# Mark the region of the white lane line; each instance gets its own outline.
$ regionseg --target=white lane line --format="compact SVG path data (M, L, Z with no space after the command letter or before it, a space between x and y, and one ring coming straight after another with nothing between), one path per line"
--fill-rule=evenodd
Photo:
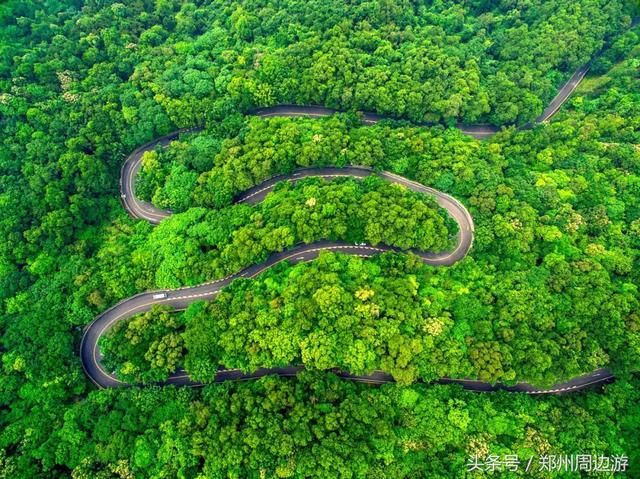
M223 278L218 279L198 284L199 285L191 286L186 286L175 288L171 288L166 290L166 291L173 292L188 289L197 288L201 287L215 284L223 282L232 277L236 275L238 273L232 273Z
M367 246L355 246L346 245L342 246L331 246L308 249L303 250L304 253L311 252L317 252L325 250L354 249L363 249L380 252L385 252L386 250L378 248ZM248 278L253 278L267 269L271 268L273 266L291 258L297 254L300 254L300 252L295 252L278 260L270 265L267 266L263 269L261 269L252 275L248 276Z
M238 203L241 203L267 190L272 189L275 187L275 183L274 185L270 185L259 190L253 193L238 200Z
M342 174L338 173L332 174L313 174L302 176L298 172L289 178L283 178L282 181L287 181L291 182L296 181L299 179L308 178L331 178L352 177L356 179L361 178L346 172ZM262 188L248 195L243 197L236 202L241 203L246 201L255 196L267 190L274 189L277 183ZM268 179L264 181L271 181L271 179Z
M597 380L571 386L566 387L547 390L525 391L526 394L542 394L563 392L571 390L580 389L584 388L590 385L600 383L607 380L609 378L602 378Z
M294 115L300 117L327 117L333 115L338 112L316 113L310 113L302 112L304 113L296 112L273 112L269 113L260 113L255 116L264 118L273 117L285 117Z
M105 371L102 367L97 355L98 346L98 342L107 329L109 329L114 322L116 322L125 317L130 317L141 309L160 303L174 301L180 299L209 296L218 294L220 291L213 291L205 293L191 295L189 296L184 296L173 298L167 298L159 300L153 300L139 305L125 311L107 321L98 331L97 338L93 346L92 353L93 362L100 371L106 376L120 383L125 383Z
M569 97L573 94L577 87L582 81L586 75L590 68L588 65L582 72L578 71L579 73L577 77L575 77L575 73L569 80L560 90L558 94L551 102L551 104L559 98L563 93L562 91L567 85L571 85L571 87L567 93L564 99L551 111L542 118L536 121L539 123L544 123L549 121L560 109L566 102Z
M133 178L134 177L133 173L141 162L144 153L151 150L156 144L150 146L150 148L139 153L139 157L133 162L129 170L128 179L128 186L131 193L132 200L133 204L139 208L143 215L145 214L149 217L153 217L154 219L161 220L168 216L160 214L150 211L146 210L146 206L142 205L138 200L135 193Z

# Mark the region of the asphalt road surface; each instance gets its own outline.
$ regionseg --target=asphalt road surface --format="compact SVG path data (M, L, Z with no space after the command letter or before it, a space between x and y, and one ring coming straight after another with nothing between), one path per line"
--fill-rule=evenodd
M167 305L179 310L198 300L211 300L226 286L238 278L252 278L281 261L295 263L313 260L324 250L366 257L397 249L386 245L372 246L363 244L355 245L339 242L320 241L309 245L299 245L285 252L272 254L263 264L253 265L238 273L193 287L141 293L118 303L100 315L86 328L81 341L80 352L83 369L96 386L103 388L128 386L103 367L98 343L101 336L116 323L148 310L156 304ZM465 257L472 246L474 226L472 216L458 200L449 195L389 172L376 173L367 167L352 166L344 168L309 168L296 170L291 174L274 177L244 192L234 201L258 204L280 181L294 181L309 177L335 178L341 176L360 178L376 174L389 181L400 184L411 190L434 197L439 206L445 209L458 224L457 243L451 251L434 253L413 250L425 263L437 266L449 266ZM135 182L144 152L166 146L182 134L200 130L196 127L177 131L141 146L129 155L122 167L120 180L122 204L131 216L156 224L172 214L137 198L135 194ZM442 378L438 382L444 384L460 384L466 389L481 392L501 390L531 394L558 394L581 390L590 386L612 381L614 377L611 370L603 368L544 389L523 383L513 386L495 385L471 379ZM320 106L280 105L253 111L254 115L262 117L282 116L291 117L323 117L333 115L337 111ZM549 121L579 84L589 70L590 61L573 74L533 124ZM236 369L220 369L211 382L250 380L273 374L285 377L296 375L304 367L291 366L282 368L261 369L249 374ZM345 379L374 384L393 382L393 378L380 370L365 376L334 370L335 374ZM490 125L460 125L456 128L476 138L483 139L495 134L499 129ZM181 370L173 374L164 384L195 387L203 385L193 381ZM386 118L375 113L361 113L361 122L366 125L374 124ZM531 123L522 128L530 128Z
M177 310L184 309L194 301L212 299L226 286L238 278L252 278L276 264L285 261L295 263L313 260L324 250L365 257L397 249L386 245L372 246L363 244L357 245L340 242L321 241L308 245L299 245L284 252L272 254L264 263L253 265L238 273L193 287L142 293L122 301L100 315L87 327L81 341L80 354L85 373L100 388L128 386L103 367L98 343L101 336L117 322L146 311L156 304L167 305ZM289 175L276 176L244 192L234 200L238 203L258 204L280 181L295 181L310 177L320 177L328 180L338 177L362 178L375 174L387 180L401 185L413 191L432 196L441 207L456 221L458 228L455 247L449 251L439 253L412 251L426 263L436 266L449 266L465 257L472 246L474 226L473 219L465 207L456 199L449 195L389 172L375 172L368 167L352 166L344 168L327 167L298 169ZM165 146L178 136L177 132L137 148L127 159L122 169L122 201L126 209L134 216L155 223L170 215L169 211L161 210L135 197L135 178L140 166L140 159L144 151L153 149L158 145ZM489 391L502 390L532 394L569 392L611 380L613 376L609 370L601 369L544 390L525 383L509 387L481 382L476 380L443 378L439 382L445 384L461 384L464 388L475 391ZM229 380L239 381L259 378L266 375L295 376L303 366L291 366L282 368L262 369L248 374L236 369L221 369L211 381L218 382ZM354 375L347 372L332 370L336 374L345 379L374 384L393 382L393 378L380 370L368 375ZM196 382L192 381L184 371L177 371L164 383L180 386L201 386Z
M519 129L529 129L538 124L548 121L561 107L581 82L589 70L593 59L576 71L559 90L557 94L541 114L532 122L523 125ZM287 104L274 106L255 110L251 114L262 117L326 117L339 112L338 110L314 105L309 106L291 105ZM500 128L493 125L485 124L468 125L459 123L455 127L462 132L477 139L486 139L499 132ZM361 122L366 125L372 125L384 120L389 120L393 118L370 112L359 112ZM422 123L421 126L434 126L436 123Z
M535 119L534 123L537 124L548 121L553 115L555 115L560 108L581 82L589 70L591 65L591 61L584 65L576 71L562 87L554 98L544 110L542 114Z
M236 274L197 286L178 289L143 293L122 301L96 318L85 331L81 344L81 359L86 372L95 384L101 387L112 387L124 384L102 366L98 341L105 332L117 322L146 311L156 304L168 305L176 309L184 309L192 302L215 297L220 290L238 278L250 278L283 261L294 263L310 261L326 250L367 257L387 251L401 251L396 248L384 245L372 246L364 244L355 245L343 242L320 241L312 244L296 246L284 252L272 254L264 263L253 265ZM452 250L438 253L411 250L426 263L436 266L449 266L465 257L473 243L473 219L465 207L457 200L449 195L389 172L376 172L366 167L353 166L342 168L329 167L299 169L288 175L276 176L246 191L235 199L236 203L258 204L281 181L295 181L311 177L318 177L330 180L337 177L363 178L375 174L390 182L397 183L413 191L432 196L441 207L456 221L458 228L455 245ZM153 149L158 145L166 146L178 133L160 138L135 150L127 159L122 169L121 188L123 205L131 215L156 224L171 214L137 198L135 194L135 177L139 170L141 157L145 151ZM184 373L179 373L168 379L170 384L193 384ZM378 374L377 379L370 377L356 378L365 381L389 381L390 377ZM240 371L220 371L220 380L237 375ZM264 370L251 376L262 375L266 374ZM279 371L292 371L296 369L286 368ZM243 374L243 379L249 378Z

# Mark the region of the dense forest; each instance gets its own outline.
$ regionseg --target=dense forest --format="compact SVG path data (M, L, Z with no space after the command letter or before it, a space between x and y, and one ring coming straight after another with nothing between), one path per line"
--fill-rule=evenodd
M320 179L306 179L291 185L284 182L262 202L255 206L240 204L217 210L196 207L164 220L132 254L132 263L141 276L151 274L148 284L160 287L176 287L201 283L208 279L220 278L266 259L270 253L285 250L299 243L312 243L320 239L344 240L354 243L367 242L373 245L382 243L404 249L414 248L424 251L440 252L446 250L454 243L457 226L444 210L440 209L432 198L412 192L372 176L363 180L337 180L326 183Z
M0 477L24 478L243 477L461 477L470 454L628 454L631 478L640 475L638 428L640 334L638 256L640 248L640 28L628 28L639 7L623 0L461 2L248 0L2 2L0 15ZM403 248L447 249L454 230L446 215L430 201L376 180L282 184L262 206L230 205L237 192L296 166L362 164L398 173L456 196L471 210L476 226L475 244L468 258L448 269L420 265L412 255L394 254L367 260L330 254L307 265L283 265L254 280L237 281L215 301L195 304L181 315L158 310L124 323L105 341L110 363L124 376L151 383L181 364L205 379L218 362L245 368L298 360L317 370L333 365L360 370L386 368L405 383L446 374L476 374L490 381L524 380L546 384L608 364L618 379L603 390L555 397L466 393L456 386L411 385L376 388L348 383L318 371L293 379L268 378L254 383L211 385L198 390L154 387L96 391L83 373L77 352L83 327L113 303L146 289L194 284L240 268L292 243L333 235L349 241L394 241ZM157 227L129 218L118 200L118 176L124 156L140 144L175 128L202 125L206 129L147 156L139 187L144 196L179 213ZM486 142L476 141L447 126L460 122L488 122L501 126L526 123L538 114L571 72L608 44L587 78L552 122L524 132L509 126ZM351 112L326 119L261 119L244 116L254 108L283 102L322 104ZM341 206L339 221L302 216L311 197ZM401 120L363 128L355 111L372 110ZM377 209L397 205L393 215L356 216L351 201ZM416 128L407 121L443 123L433 128Z
M492 381L525 380L544 385L612 363L624 371L637 368L639 358L637 269L638 223L640 216L637 168L638 135L628 102L637 100L637 81L633 75L638 61L632 58L616 67L612 88L602 95L582 95L573 101L579 108L564 121L530 131L507 131L482 144L453 130L426 129L390 124L363 127L352 116L335 116L326 120L246 118L235 137L225 139L217 126L214 131L193 135L146 157L140 184L148 199L178 211L188 206L170 201L179 197L190 205L217 209L243 190L276 173L274 165L282 165L285 172L300 166L361 164L393 171L466 199L476 224L476 239L471 257L452 269L425 268L429 273L421 284L430 285L430 275L441 279L437 292L446 291L447 308L455 326L443 340L456 359L438 358L424 373L395 371L407 380L436 377L434 371L451 376L470 374ZM198 377L205 380L219 363L226 366L256 367L259 355L247 343L241 359L224 348L206 352L216 362ZM251 303L239 301L222 313L216 310L215 338L240 332L235 314ZM327 340L335 354L319 355L332 366L348 364L335 357L346 352L334 330ZM307 311L302 307L294 309L291 322L282 327L295 351L300 347L297 328L302 327L294 313ZM604 111L599 105L615 91L616 82L628 87L612 101L624 113ZM627 52L637 34L634 30L615 42L617 55ZM282 358L301 360L301 353L289 351L278 360L268 354L263 365L282 365ZM416 358L425 351L415 352L409 342L399 349L425 366L433 357ZM261 335L275 326L267 320L257 331L250 327L246 334ZM358 361L347 363L362 371L382 366L375 359L365 367ZM350 345L375 356L373 344L366 347L353 339ZM278 292L259 293L261 286L250 292L274 301ZM312 291L303 294L302 282L291 288L311 302ZM253 313L269 311L279 316L272 305L258 305ZM337 316L352 311L352 305L339 303ZM587 81L585 89L607 81L606 77ZM211 334L212 328L203 323L203 337ZM202 168L206 156L213 167ZM316 304L312 314L321 315L320 306ZM275 282L286 284L286 273ZM466 364L457 362L462 355L468 358ZM423 301L425 293L420 293L415 301ZM404 369L416 368L407 362ZM157 281L162 286L173 284Z
M85 400L69 407L60 428L49 438L40 455L43 465L65 464L74 469L73 478L194 477L273 478L302 477L341 478L366 477L414 477L443 479L469 477L465 472L470 455L517 453L524 464L534 456L533 466L526 477L551 477L540 469L539 456L578 450L581 454L628 455L630 465L640 461L637 425L640 420L638 383L610 385L605 394L537 398L503 393L483 395L443 386L373 387L341 381L331 375L305 375L286 381L270 378L256 382L209 386L201 390L157 388L92 392ZM18 467L5 463L5 471L12 475ZM502 473L498 477L523 477L514 473ZM638 466L627 475L633 478Z
M103 346L108 366L123 379L136 383L162 381L183 365L192 380L210 382L220 366L252 372L259 368L303 364L306 369L325 370L335 368L357 374L367 374L379 370L391 373L398 382L433 381L442 377L473 377L492 382L530 381L542 387L607 364L586 353L587 346L614 356L605 335L596 336L585 323L577 323L573 330L602 343L592 346L587 341L578 354L573 343L565 345L561 333L543 326L528 332L514 321L504 324L498 335L493 332L500 323L494 306L481 303L485 291L475 287L468 292L468 278L479 271L467 266L462 274L451 275L446 268L427 267L417 258L386 255L368 260L326 253L312 263L268 271L255 280L237 280L210 303L194 303L184 313L172 314L161 307L118 324L112 329ZM626 352L637 338L632 336L623 342L615 357L637 363L637 352ZM537 341L546 346L548 350L533 349ZM505 291L499 291L502 301L508 301ZM547 302L551 294L538 293ZM624 330L611 333L624 338Z

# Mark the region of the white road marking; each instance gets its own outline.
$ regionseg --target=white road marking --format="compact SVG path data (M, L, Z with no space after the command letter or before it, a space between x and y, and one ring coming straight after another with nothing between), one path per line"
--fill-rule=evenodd
M458 224L460 231L473 232L473 219L464 206L457 200L450 196L392 173L383 173L395 179L398 184L411 185L417 190L429 193L435 197L438 204L449 212L452 217ZM138 208L143 214L142 218L162 220L171 213L157 213L150 210L146 203L142 203L137 200L133 180L134 176L131 172L136 171L141 162L143 154L160 144L165 148L174 140L170 137L158 142L151 142L147 149L134 151L129 157L137 156L129 166L128 187L132 194L132 204ZM111 319L101 328L93 347L93 362L104 375L119 383L125 384L113 376L105 372L100 363L97 353L97 344L104 331L109 328L112 323L127 315L131 315L138 310L157 303L217 295L219 290L212 291L157 300L139 305L122 313ZM557 112L584 77L589 69L589 64L573 75L569 82L563 86L558 94L551 104L562 94L567 85L571 86L564 99L546 115L536 122L540 123L546 121ZM302 112L276 112L258 114L262 117L285 116L324 117L329 116L337 112L328 112L316 113ZM563 392L603 381L599 379L590 383L550 390L527 391L527 394L534 394ZM331 246L320 248L311 249L307 252L336 249L352 249L357 248L380 252L385 250L380 248L357 246ZM464 243L459 239L458 244L454 251L445 256L423 257L424 261L445 261L455 255ZM231 274L223 278L204 283L195 287L182 287L170 291L177 291L221 283L235 275ZM451 209L447 207L449 203L461 212L471 226L461 225L459 219ZM274 265L290 258L299 253L294 253L258 270L251 278ZM489 132L466 130L462 127L461 131L471 135L484 136L491 136L494 132ZM274 187L274 185L269 185L239 200L239 204L260 193ZM87 333L100 316L87 327L81 342L81 349ZM363 118L361 123L374 124L379 120ZM380 383L380 380L367 379L359 378L363 382ZM335 174L333 175L317 175L323 177L354 176ZM172 377L172 379L186 378L186 375ZM356 256L366 257L369 255L355 253ZM121 193L122 200L126 199L126 193ZM293 173L292 178L298 177L300 173ZM246 271L238 276L246 278ZM593 377L602 376L601 372L593 375ZM304 260L304 256L298 256L297 260ZM472 234L469 249L474 241ZM195 131L195 128L185 130L185 132ZM122 171L127 171L126 161ZM119 181L122 192L122 176ZM97 382L90 376L91 380L99 386ZM126 208L131 213L137 213Z

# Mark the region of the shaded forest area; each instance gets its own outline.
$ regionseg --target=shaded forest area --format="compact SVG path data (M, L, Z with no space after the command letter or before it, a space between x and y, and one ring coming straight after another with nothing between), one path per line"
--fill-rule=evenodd
M372 176L361 181L352 179L334 179L329 182L319 178L307 179L291 184L283 182L260 203L254 206L244 203L221 209L193 208L164 220L131 255L135 270L148 279L147 284L167 288L198 284L207 280L220 278L266 260L270 253L283 251L301 243L312 243L319 240L342 240L354 243L386 244L406 250L412 248L429 252L439 252L455 248L457 225L444 209L440 208L432 197L416 193Z
M173 388L93 392L82 402L69 407L61 428L55 432L42 452L43 464L67 463L74 471L73 478L192 477L319 477L325 478L388 477L463 478L470 455L518 454L523 467L534 456L530 477L548 477L548 473L538 471L540 456L579 450L581 454L627 455L632 466L640 461L637 425L640 420L638 383L609 385L605 394L552 397L537 397L504 393L478 394L444 386L374 387L342 381L331 375L303 374L299 379L281 380L270 378L256 382L209 386L199 391ZM637 466L627 472L631 478Z
M126 2L4 2L0 7L0 333L0 471L10 477L122 478L164 476L261 477L367 477L456 477L470 453L560 453L629 454L633 474L638 475L638 356L640 352L638 302L640 231L638 28L625 32L637 11L623 1L439 2L418 7L404 1L312 2L175 2L160 0ZM147 178L148 195L185 213L172 218L176 228L200 214L191 206L226 211L232 192L296 166L299 157L310 164L364 163L396 172L455 195L467 205L476 219L476 242L469 258L453 268L398 272L401 283L415 275L434 280L442 293L456 298L453 305L437 304L485 356L501 364L448 363L459 370L486 371L491 379L509 380L515 364L518 376L542 383L609 363L619 379L603 393L543 398L509 395L472 395L453 387L370 388L337 381L327 375L209 387L199 391L167 389L92 391L76 355L83 326L116 301L161 284L190 284L189 261L165 278L143 251L166 244L173 233L127 217L117 199L119 170L125 155L137 146L172 129L205 123L207 130L158 155L157 179ZM368 129L357 126L352 115L318 121L243 119L248 109L280 102L319 103L348 110L368 109L415 121L522 123L535 116L565 78L607 42L614 44L594 65L593 73L552 123L523 133L509 129L483 144L446 128L419 129L393 122ZM311 271L321 265L279 269L254 282L238 282L230 291L261 296L269 281L282 285L290 272ZM218 329L235 313L230 295L205 309L217 309ZM257 155L271 136L282 146L266 157ZM176 234L175 254L191 257ZM239 365L246 353L229 348ZM196 186L188 197L182 182ZM382 259L360 263L372 269ZM201 323L215 316L205 310Z

